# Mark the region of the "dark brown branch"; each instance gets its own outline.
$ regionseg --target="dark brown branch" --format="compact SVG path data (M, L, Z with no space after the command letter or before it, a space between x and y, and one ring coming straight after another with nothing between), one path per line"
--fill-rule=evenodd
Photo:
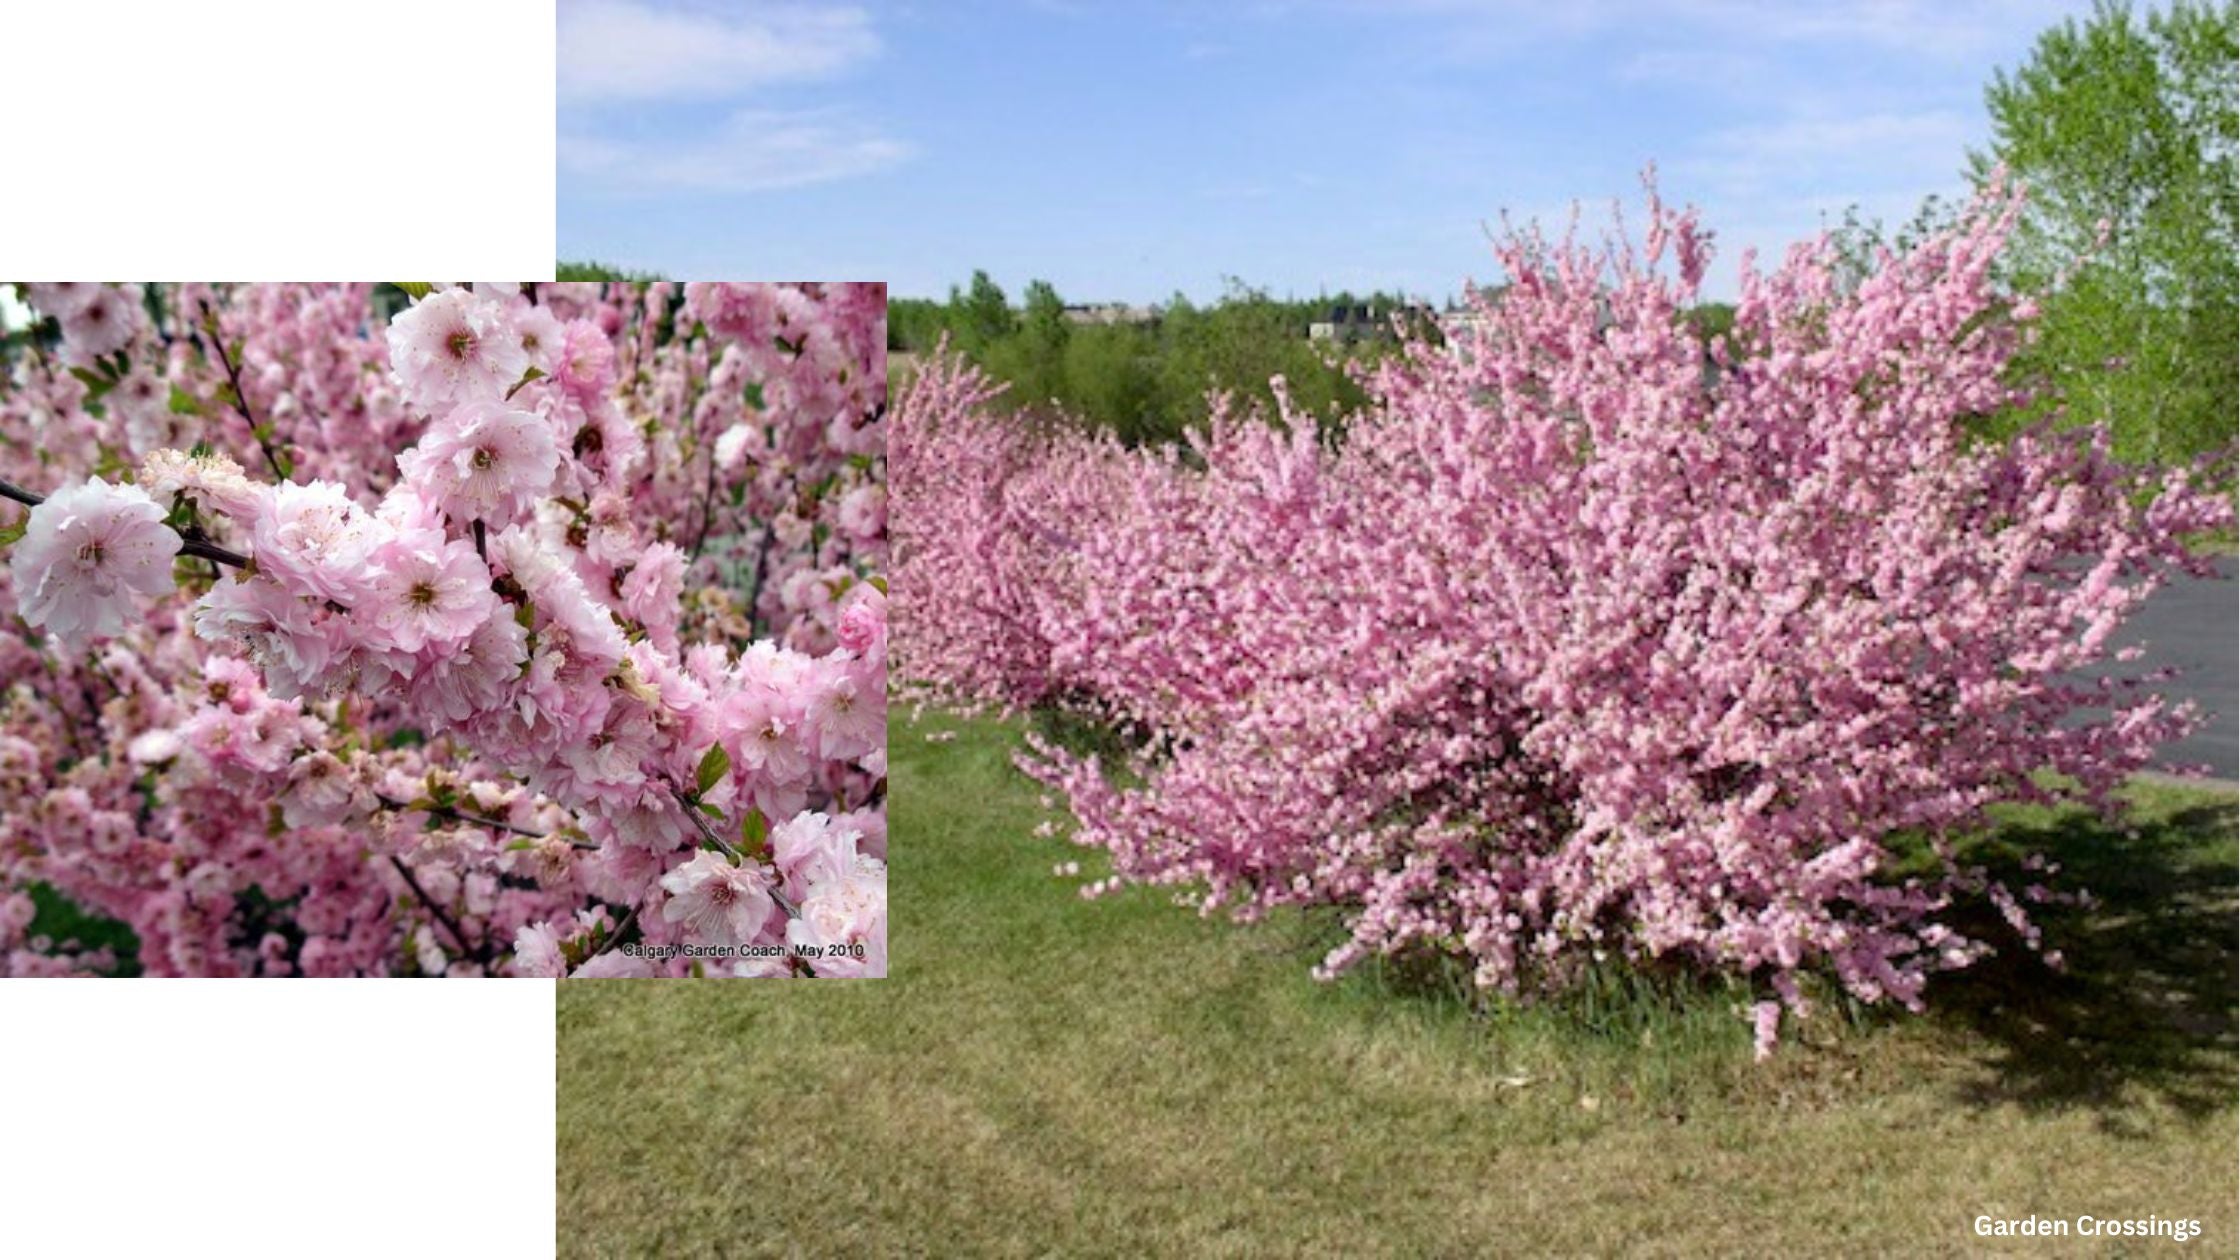
M0 480L0 497L12 500L30 507L35 507L44 501L44 497L22 489L4 480Z
M609 951L621 942L623 936L634 924L639 912L639 906L633 905L629 912L607 937L600 947L591 954L589 958L595 958Z
M672 787L673 794L704 840L713 844L736 863L744 861L740 851L726 841L712 828L696 802L681 788ZM789 918L799 918L799 910L774 885L767 890L771 897Z
M711 529L714 510L714 499L717 482L717 466L713 443L708 443L708 472L701 504L700 521L687 564L696 563L702 552Z
M408 811L419 812L494 829L533 839L547 838L546 833L523 829L490 817L472 814L446 806L418 805L377 792L376 798L384 808L404 812Z
M202 326L217 358L227 373L235 408L250 427L252 437L257 443L276 479L287 480L291 474L271 444L267 431L258 425L242 385L238 368L225 345L222 329L215 311L204 301Z
M486 965L489 961L486 947L479 948L470 944L458 924L448 912L430 897L401 857L391 855L392 864L411 890L449 932L464 953L474 960Z
M250 557L210 542L196 531L182 535L181 555L208 560L237 568L244 567L250 563ZM4 480L0 480L0 497L12 500L30 507L36 507L45 501L44 496L23 489Z
M761 541L757 551L753 576L746 590L745 611L749 627L749 639L756 637L759 627L758 603L769 565L770 554L775 538L775 529L766 523L762 529Z

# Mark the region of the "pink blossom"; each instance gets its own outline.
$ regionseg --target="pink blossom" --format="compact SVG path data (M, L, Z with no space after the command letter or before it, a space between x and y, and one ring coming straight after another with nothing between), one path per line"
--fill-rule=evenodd
M139 487L96 478L57 491L29 513L24 536L11 547L10 574L18 611L27 623L56 635L71 651L82 650L93 637L120 633L134 613L134 596L156 597L176 589L171 562L182 546L179 536L164 523L165 514Z
M739 944L753 940L776 909L762 872L754 866L733 866L723 854L702 850L689 862L663 876L659 885L670 895L662 910L662 921L681 925L689 938L703 944Z
M510 522L550 488L559 459L548 424L541 417L494 400L477 400L455 407L434 424L414 448L398 457L399 470L421 495L439 504L456 522L482 521L494 526Z
M826 813L805 811L770 831L773 862L786 879L787 887L802 896L812 884L838 880L854 868L860 832L836 822Z
M422 298L391 321L387 335L391 360L410 402L426 414L442 414L463 403L498 400L521 378L530 360L500 303L455 287Z
M204 640L238 647L265 670L266 682L277 695L296 697L325 690L339 665L350 660L351 644L328 610L272 581L227 579L216 582L194 607L193 624L196 634Z
M1770 1057L1777 1040L1782 1008L1779 1002L1763 1001L1753 1005L1754 1057L1761 1062Z
M866 583L854 588L838 622L836 634L841 646L865 660L874 669L884 669L886 642L886 595L876 587Z
M877 485L864 485L850 491L841 498L837 517L840 528L853 535L875 537L886 532L887 498L885 487Z
M145 315L136 298L115 286L99 285L61 321L65 345L76 362L87 363L108 356L129 345L145 326Z
M476 627L465 643L433 653L412 680L410 697L414 708L461 724L480 714L503 707L527 659L527 630L501 606Z
M866 688L840 663L828 663L821 668L809 694L806 721L815 732L818 755L831 760L853 760L884 744L886 725L885 691Z
M355 782L348 766L331 752L318 750L296 759L289 767L287 785L281 797L285 820L288 826L297 828L337 824L368 810L372 807L371 793L364 793Z
M196 501L202 508L244 521L251 518L267 488L249 479L239 463L219 451L194 454L173 449L157 449L147 454L139 470L138 482L159 505L182 494Z
M74 315L109 286L91 282L45 282L25 285L27 299L31 305L41 312L59 320Z
M569 975L574 978L587 979L644 978L655 974L654 966L648 959L631 955L617 950L606 952L588 960Z
M726 470L735 470L743 463L748 444L755 436L755 430L747 424L735 424L717 437L713 447L712 457L717 467Z
M415 653L426 647L452 648L465 642L498 611L498 601L492 591L489 570L477 556L472 543L427 532L403 533L381 545L370 557L369 609L372 615L369 644Z
M838 978L872 978L886 975L886 871L883 861L860 856L844 874L812 886L800 909L800 916L787 922L788 946L811 952L810 967L817 975Z
M602 397L614 382L615 370L614 346L607 336L595 323L576 319L565 327L556 353L552 374L557 384L581 402Z
M343 486L321 479L305 484L282 482L259 499L251 528L251 548L260 572L302 593L354 607L369 587L368 559L392 532L355 501Z
M644 626L655 646L672 652L677 646L678 601L684 589L687 565L684 553L670 543L656 543L644 549L622 582L620 590L624 613Z
M559 977L567 971L561 947L562 938L560 930L549 921L522 925L516 935L513 944L516 974L535 977Z
M511 320L529 363L549 377L554 375L563 350L564 330L561 320L545 306L518 305L511 312Z

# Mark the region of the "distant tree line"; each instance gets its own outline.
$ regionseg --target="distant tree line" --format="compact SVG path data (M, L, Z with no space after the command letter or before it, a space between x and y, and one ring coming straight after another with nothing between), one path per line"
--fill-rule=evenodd
M1391 350L1379 340L1344 346L1309 341L1309 326L1340 307L1390 312L1406 304L1399 295L1342 293L1306 299L1280 298L1232 279L1220 300L1202 306L1179 294L1141 319L1104 322L1074 317L1053 285L1042 281L1028 283L1017 306L985 272L975 272L968 286L952 288L946 301L896 299L889 301L889 350L925 354L943 338L1010 386L1015 406L1046 410L1114 431L1131 444L1171 440L1207 419L1209 391L1225 391L1272 409L1271 378L1282 377L1295 404L1326 417L1350 411L1366 399L1347 374L1345 366Z

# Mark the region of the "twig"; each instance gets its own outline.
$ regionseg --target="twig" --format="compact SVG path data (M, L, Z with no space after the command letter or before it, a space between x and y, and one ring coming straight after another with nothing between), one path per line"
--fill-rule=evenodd
M546 833L520 828L490 817L473 814L446 806L432 805L418 805L377 792L376 798L383 807L402 812L420 812L503 831L533 839L548 838Z
M191 534L182 533L180 555L204 559L238 568L248 566L250 557L215 544L200 536L198 530ZM45 501L44 497L16 486L4 480L0 480L0 497L15 501L30 507L36 507Z
M771 547L775 540L775 529L767 524L763 526L761 542L757 553L753 578L747 589L745 610L749 627L749 639L754 638L759 627L758 603L768 566Z
M205 300L203 304L204 321L202 327L228 377L236 409L250 427L251 433L276 478L285 481L291 475L270 443L266 430L260 427L253 414L241 382L238 369L225 345L222 330L216 313Z
M6 498L31 507L36 507L44 501L44 497L22 489L4 480L0 480L0 498Z
M713 503L717 479L717 466L713 443L708 443L708 472L701 505L701 519L687 564L697 563L711 529L714 508Z
M609 951L619 944L623 936L635 922L639 912L639 906L633 905L628 913L607 937L605 941L588 957L595 958Z
M672 787L674 798L684 807L687 816L691 818L703 839L714 844L736 863L745 861L741 852L721 838L710 825L706 817L688 795L680 788ZM773 885L767 891L789 918L799 918L799 910Z
M412 891L452 935L462 951L476 961L486 965L489 961L486 948L471 946L458 924L449 913L432 899L400 857L391 854L390 861Z

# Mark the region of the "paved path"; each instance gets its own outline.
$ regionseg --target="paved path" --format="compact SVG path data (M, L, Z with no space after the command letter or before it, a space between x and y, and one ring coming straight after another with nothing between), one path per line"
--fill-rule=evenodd
M2176 763L2208 763L2216 776L2228 780L2240 778L2240 581L2236 581L2236 561L2229 556L2220 561L2216 579L2177 578L2164 587L2124 625L2115 644L2146 644L2146 656L2122 672L2173 665L2184 672L2164 689L2173 698L2194 700L2210 717L2208 724L2188 738L2164 747L2163 758Z

